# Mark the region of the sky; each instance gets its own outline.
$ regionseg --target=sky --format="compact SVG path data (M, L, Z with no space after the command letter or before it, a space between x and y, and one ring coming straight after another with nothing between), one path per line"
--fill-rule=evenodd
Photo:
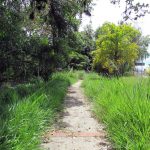
M93 6L93 9L91 13L92 15L93 16L89 17L85 15L83 15L82 19L82 23L80 27L80 31L82 31L87 24L91 23L93 29L95 30L105 22L108 21L108 22L112 22L116 24L123 19L123 18L122 14L125 8L124 8L125 6L123 2L120 6L111 4L110 1L111 0L93 0L93 4L94 2L95 6ZM143 17L138 19L137 21L132 22L128 21L131 23L137 28L140 28L144 36L145 35L150 35L150 14L147 14L147 15ZM143 3L142 2L150 4L150 0L134 0L141 3ZM148 51L150 52L150 47L149 45ZM148 58L148 62L150 62L150 58ZM124 1L126 0L121 0Z
M122 12L124 11L124 7L125 7L124 3L121 3L120 8L118 5L114 5L110 3L110 0L93 0L93 2L95 5L94 7L93 5L92 15L93 16L89 17L85 15L83 15L82 19L82 23L80 29L81 30L83 30L84 26L85 26L90 23L90 21L92 22L92 26L94 30L98 28L100 26L105 22L107 21L112 22L117 24L117 23L123 19ZM138 19L138 21L131 22L137 27L139 27L141 28L144 35L150 34L150 14L148 14L145 17ZM139 0L140 2L149 3L150 5L150 0ZM124 1L126 0L122 0L120 1ZM136 0L134 1L139 1L137 0Z

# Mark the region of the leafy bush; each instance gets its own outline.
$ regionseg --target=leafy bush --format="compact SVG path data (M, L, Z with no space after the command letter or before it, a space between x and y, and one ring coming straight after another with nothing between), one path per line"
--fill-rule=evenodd
M145 72L149 77L150 75L150 68L147 68Z

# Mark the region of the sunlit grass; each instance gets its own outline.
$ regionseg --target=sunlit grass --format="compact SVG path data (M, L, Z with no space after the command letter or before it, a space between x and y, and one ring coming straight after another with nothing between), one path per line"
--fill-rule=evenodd
M150 150L150 80L147 78L123 77L118 79L114 78L109 79L104 77L101 77L96 74L88 74L85 78L83 85L86 94L93 103L94 105L94 111L98 119L105 123L108 132L111 140L114 145L115 149L139 150Z

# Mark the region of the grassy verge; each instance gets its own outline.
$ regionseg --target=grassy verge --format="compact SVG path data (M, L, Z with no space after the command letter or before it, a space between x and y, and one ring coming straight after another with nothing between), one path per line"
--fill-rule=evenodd
M84 80L83 85L85 93L94 104L94 111L98 119L104 122L107 128L111 140L114 145L114 149L131 150L150 150L150 79L144 79L132 77L123 77L119 79L114 78L110 79L98 76L98 75L93 73L86 76Z
M77 79L76 75L71 72L67 73L56 73L52 76L51 80L47 83L42 83L34 85L30 85L30 88L26 85L22 85L21 87L17 88L11 88L1 89L3 94L0 95L1 107L6 106L1 111L0 120L1 118L0 127L1 125L0 134L0 149L5 150L37 150L40 142L40 136L42 132L45 128L47 124L51 125L56 118L58 112L62 110L63 106L62 107L64 97L67 91L67 87L71 84L75 82Z

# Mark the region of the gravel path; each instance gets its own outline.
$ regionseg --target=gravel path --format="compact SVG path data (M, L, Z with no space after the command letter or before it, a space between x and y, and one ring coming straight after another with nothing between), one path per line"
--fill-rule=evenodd
M42 144L42 149L45 150L111 150L110 144L109 143L106 138L106 132L105 134L103 125L99 124L96 119L95 119L91 116L90 107L83 94L80 86L82 81L80 79L78 82L73 85L68 89L68 93L65 100L65 109L63 115L62 113L62 117L57 124L57 125L54 130L47 133L46 134Z

